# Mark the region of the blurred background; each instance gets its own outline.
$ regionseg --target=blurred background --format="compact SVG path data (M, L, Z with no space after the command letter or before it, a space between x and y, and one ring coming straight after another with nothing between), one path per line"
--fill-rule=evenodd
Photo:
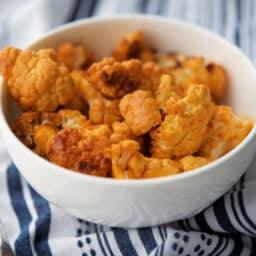
M212 30L225 37L230 41L242 48L246 55L250 57L253 61L256 61L256 47L255 43L256 31L256 0L8 0L0 0L0 48L8 44L21 47L24 47L37 38L49 30L61 24L88 17L95 16L107 16L119 14L144 13L158 15L162 15L190 22Z

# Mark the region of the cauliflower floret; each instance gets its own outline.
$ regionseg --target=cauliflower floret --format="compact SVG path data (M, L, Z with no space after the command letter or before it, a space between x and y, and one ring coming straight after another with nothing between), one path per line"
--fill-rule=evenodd
M79 111L73 110L63 109L57 112L58 116L60 116L61 120L61 128L84 128L89 126L90 124L91 123L87 120L86 116L82 115Z
M174 97L178 99L178 95L176 91L177 91L173 80L171 76L169 75L162 75L161 77L161 81L159 86L155 93L156 97L156 101L158 105L162 112L162 113L166 113L166 103L169 98L171 97L175 98Z
M220 99L224 94L225 90L227 86L227 78L225 70L220 66L214 63L209 63L211 64L206 65L203 58L188 57L181 61L179 66L175 68L171 72L175 79L177 86L180 87L180 91L185 95L190 85L195 83L200 84L204 84L208 86L211 92L212 97L216 100Z
M112 128L113 132L111 135L110 139L112 144L115 144L120 142L123 140L133 140L138 142L142 150L142 151L146 151L145 146L145 138L142 136L135 136L132 131L131 129L126 122L122 121L124 122L115 122L112 124Z
M45 130L47 134L48 130L52 130L48 127L52 127L54 130L66 128L83 128L90 127L91 125L87 118L78 111L74 110L63 109L56 113L40 112L34 112L30 111L22 113L16 120L13 125L13 130L17 137L25 144L30 148L34 148L37 144L34 140L35 133L37 130L37 136L40 137L44 136L42 131Z
M232 149L237 145L245 138L252 128L253 124L250 118L244 117L239 117L235 115L230 107L222 105L218 105L220 106L215 106L214 113L213 117L208 126L207 132L201 148L200 149L199 155L205 157L209 158L210 160L214 160L220 157Z
M13 125L13 130L17 137L26 145L30 148L32 148L34 147L34 143L33 138L35 129L39 124L40 126L40 113L38 112L34 112L30 111L28 112L22 113L22 115L18 117L15 121Z
M170 159L164 159L150 158L146 158L147 165L146 166L145 172L143 173L142 178L151 178L169 176L174 175L182 172L180 165L180 164ZM134 168L136 168L136 165L134 165Z
M134 59L129 60L121 62L116 61L112 58L105 58L99 62L93 64L85 73L85 78L99 91L104 95L110 98L122 97L126 94L131 92L137 89L148 90L153 92L158 88L160 81L161 75L166 74L170 74L171 72L169 69L163 68L159 66L152 62L143 63L138 60Z
M7 82L10 93L14 100L18 102L20 106L23 110L46 111L55 111L60 106L68 106L72 108L79 109L83 108L83 101L76 93L72 80L66 67L62 63L57 60L57 56L53 49L45 49L37 51L28 50L22 51L18 49L10 47L5 47L0 53L0 70Z
M61 115L59 115L60 110L59 112L55 113L51 112L37 112L39 115L40 116L39 121L40 124L45 124L50 125L56 128L58 128L62 127L62 120L63 122ZM26 112L25 112L20 116L22 117ZM75 110L66 110L69 111L74 111L76 112ZM79 113L81 112L77 111Z
M17 59L21 52L21 50L13 47L4 47L0 52L0 71L2 74L5 80L9 80L11 78L13 70L13 68Z
M151 152L153 157L162 158L167 158L182 157L187 155L191 155L199 150L203 139L207 129L207 125L211 118L213 111L213 105L208 87L201 85L191 85L185 98L179 100L171 98L167 101L166 106L167 115L164 120L158 128L151 132L152 144Z
M116 121L120 121L121 117L119 109L119 99L110 100L106 98L89 83L85 77L84 72L80 71L73 71L71 74L75 84L76 88L80 93L84 99L88 102L89 106L89 118L92 123L97 124L111 124Z
M122 119L119 108L120 100L121 99L116 99L112 100L104 99L105 105L104 121L103 122L104 124L108 124L111 125L113 123Z
M61 119L59 115L55 113L44 113L36 112L28 111L30 112L25 112L19 117L15 121L13 126L13 130L17 137L26 145L40 155L45 156L47 152L47 148L49 141L50 137L56 133L57 133L57 129L61 124Z
M34 132L33 139L35 146L33 151L42 156L47 156L51 139L57 134L58 130L54 127L51 125L47 124L43 124L36 127Z
M118 143L123 140L127 139L136 140L134 134L133 134L131 129L126 122L114 122L112 125L113 132L111 136L111 142L115 144Z
M82 128L86 127L90 125L90 121L87 120L86 116L80 113L79 111L75 110L66 109L62 109L57 112L58 113L54 113L44 112L40 113L40 122L43 124L49 124L56 128Z
M130 140L124 140L119 143L111 145L111 149L112 169L112 174L111 176L118 179L122 179L129 178L140 177L145 167L145 163L141 157L139 153L140 146L139 145L136 141ZM130 159L135 157L139 157L141 161L140 161L135 170L135 173L133 173L133 170L129 170L129 168L128 163Z
M226 86L227 88L228 82L227 75L225 71L221 66L214 63L208 63L210 64L206 65L206 68L208 72L208 82L206 83L209 87L211 91L211 93L214 99L219 99L223 97L225 92Z
M190 155L191 156L186 156L179 160L179 161L181 165L183 170L186 171L192 170L203 166L209 163L209 160L203 157L192 156Z
M101 176L105 177L109 175L111 168L110 147L110 143L109 134L105 128L98 127L92 130L82 129L66 128L60 131L54 136L51 138L47 155L48 159L53 162L61 166L75 171L92 175Z
M110 137L112 133L112 131L110 127L108 126L110 125L102 124L100 125L91 125L83 128L85 129L82 129L82 132L91 136L97 137L97 136L101 137L99 136L105 136L109 138L109 142L110 141Z
M154 93L158 88L160 83L161 77L163 75L168 74L166 75L171 75L171 70L166 68L161 67L158 65L152 62L148 62L142 65L142 69L140 72L140 81L138 89L146 90L151 91Z
M180 67L182 62L186 59L186 56L182 54L169 53L163 54L161 53L156 55L156 63L161 66L163 67L170 68L176 68Z
M88 102L89 106L89 118L93 123L98 124L103 123L104 119L105 103L103 96L85 79L84 72L82 71L73 71L71 74L72 77L76 88L80 93L84 99Z
M136 31L129 34L122 39L113 51L112 55L116 60L121 61L127 60L133 58L137 58L143 61L154 61L156 56L156 50L147 46L146 45L144 39L144 32L142 31Z
M169 159L161 159L149 158L142 155L139 151L140 147L137 141L129 140L124 140L119 143L111 145L112 165L112 177L119 179L125 179L130 178L134 179L143 178L149 178L172 175L181 172L179 164Z
M139 61L134 59L126 61L120 62L115 61L113 58L105 58L100 61L95 63L86 71L85 76L88 81L98 90L105 96L113 98L117 97L121 97L137 88L139 83L139 79L140 71L142 66Z
M85 68L92 64L94 60L94 53L86 47L83 45L75 45L69 42L67 42L59 45L57 49L57 53L59 60L63 62L70 71L77 69Z
M152 96L151 92L140 90L139 90L127 95L122 98L119 105L121 114L127 123L130 127L134 135L138 136L146 133L152 128L160 124L161 122L161 115L157 105L156 101Z

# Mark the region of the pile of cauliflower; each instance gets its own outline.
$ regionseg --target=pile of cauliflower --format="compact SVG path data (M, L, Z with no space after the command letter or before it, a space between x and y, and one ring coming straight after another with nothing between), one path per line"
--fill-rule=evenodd
M230 107L218 104L223 96L227 85L227 76L223 67L214 63L208 63L202 58L173 53L160 53L145 43L143 31L136 31L123 38L114 49L111 56L96 61L93 52L83 44L61 43L57 49L44 49L37 51L5 47L0 53L0 70L6 82L11 96L19 105L23 112L13 124L13 130L18 138L36 153L61 166L85 174L122 179L134 179L158 177L172 175L198 168L222 156L241 142L253 127L250 118L236 116Z

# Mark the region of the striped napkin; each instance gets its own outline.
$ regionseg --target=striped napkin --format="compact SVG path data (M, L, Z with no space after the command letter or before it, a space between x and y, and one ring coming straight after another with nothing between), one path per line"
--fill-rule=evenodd
M256 255L256 190L256 159L242 178L226 195L219 199L211 206L192 218L160 226L129 230L98 225L69 216L66 212L49 203L27 184L11 161L2 143L0 149L0 216L3 221L12 246L18 256L28 256L32 255L47 256L53 255L62 256L78 255L83 256L133 256L154 255L159 256L168 255L195 256L212 255ZM125 0L13 0L11 1L0 1L0 47L9 44L20 47L25 46L50 29L66 22L94 15L112 15L116 13L147 13L163 15L185 20L205 27L220 34L239 46L252 60L256 61L256 46L253 42L256 37L256 1L251 0Z

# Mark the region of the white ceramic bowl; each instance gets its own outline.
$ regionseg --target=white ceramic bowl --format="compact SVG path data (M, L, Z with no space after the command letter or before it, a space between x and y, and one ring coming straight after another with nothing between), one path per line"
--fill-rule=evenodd
M22 144L14 135L9 125L18 113L6 92L6 86L1 85L1 99L0 122L4 141L13 160L22 174L37 191L50 201L66 210L74 216L98 223L114 226L137 227L160 224L191 216L210 204L228 190L239 178L244 172L252 160L256 149L255 137L256 133L256 127L252 130L245 140L233 150L213 163L199 169L174 176L147 180L119 180L89 176L73 172L60 167L47 161L35 154ZM35 49L55 46L62 41L71 41L76 42L83 40L100 56L107 55L117 42L121 38L129 32L142 28L146 34L146 39L159 49L163 51L178 51L186 54L201 55L225 66L230 79L230 86L225 102L231 105L235 112L242 114L246 113L256 119L256 73L254 67L241 51L216 35L192 25L165 18L150 16L135 16L105 18L97 18L84 20L63 26L45 36L29 47Z

